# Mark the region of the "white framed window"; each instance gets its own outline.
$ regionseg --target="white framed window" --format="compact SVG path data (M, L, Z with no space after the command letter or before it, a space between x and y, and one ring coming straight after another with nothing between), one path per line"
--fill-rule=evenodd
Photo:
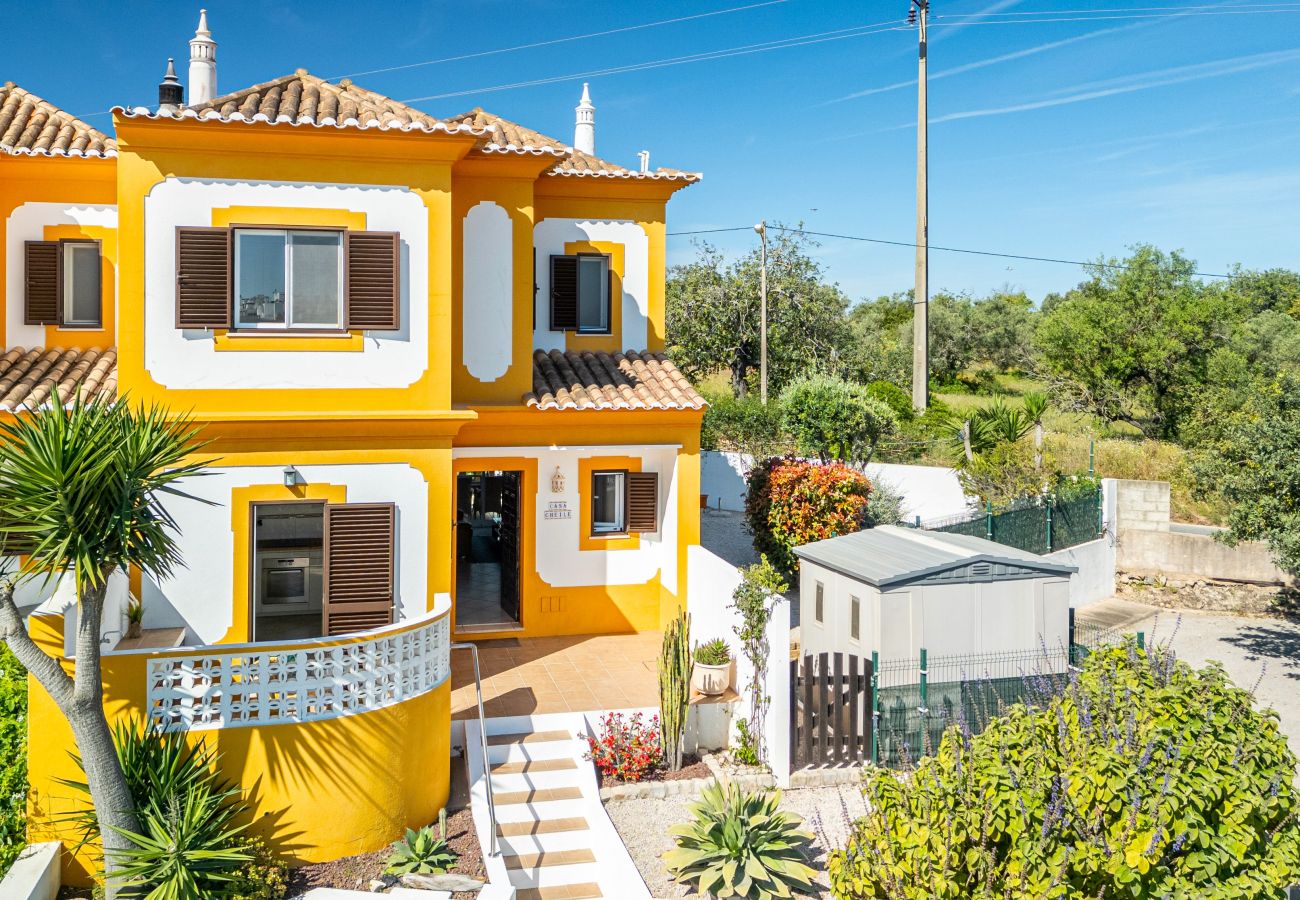
M860 634L861 602L859 597L855 596L850 596L850 638L855 641L860 640Z
M610 274L609 257L604 255L584 254L578 256L578 333L605 334L610 333Z
M257 229L239 228L234 233L235 327L243 329L304 329L331 330L343 327L343 292L344 271L343 232L330 230Z
M820 581L815 583L815 593L814 618L817 624L824 624L824 584Z
M61 264L61 284L62 288L60 324L73 327L98 326L102 324L100 273L101 257L98 242L69 240L62 243Z
M626 471L599 471L592 474L592 505L591 528L593 536L627 534L626 501Z

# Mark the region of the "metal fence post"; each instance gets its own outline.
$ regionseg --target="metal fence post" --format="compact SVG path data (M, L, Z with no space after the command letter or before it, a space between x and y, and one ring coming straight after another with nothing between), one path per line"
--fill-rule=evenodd
M1136 634L1136 638L1137 648L1140 650L1145 650L1145 637L1144 632L1138 631Z
M879 679L878 669L879 663L879 652L873 650L871 655L872 673L870 682L872 718L872 737L871 756L873 765L879 765L879 736L880 714L878 685Z
M994 528L993 506L991 500L986 500L986 538L991 541L993 540Z
M922 753L928 754L931 750L928 746L928 730L927 726L928 708L928 685L927 652L926 648L922 647L919 651L920 703L918 709L921 727L921 734L920 749Z
M1049 495L1046 501L1046 542L1048 554L1053 551L1053 512L1054 498Z
M1090 440L1089 455L1089 468L1088 473L1090 477L1095 476L1095 439Z
M1101 535L1104 530L1104 494L1102 486L1099 484L1096 491L1095 504L1096 502L1096 514L1097 534Z
M1067 665L1075 665L1076 627L1076 610L1073 606L1068 608Z

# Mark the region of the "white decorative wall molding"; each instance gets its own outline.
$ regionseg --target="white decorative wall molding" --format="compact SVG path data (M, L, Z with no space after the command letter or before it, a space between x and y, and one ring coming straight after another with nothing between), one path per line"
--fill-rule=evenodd
M334 644L327 641L245 645L220 652L153 657L148 662L147 706L149 723L170 730L198 730L288 724L326 720L378 710L416 698L439 686L450 677L450 616L442 603L430 618L413 626L406 622L350 643Z
M482 201L467 212L463 225L462 355L467 371L481 382L490 383L505 375L511 362L513 346L513 253L511 220L506 210L492 201Z

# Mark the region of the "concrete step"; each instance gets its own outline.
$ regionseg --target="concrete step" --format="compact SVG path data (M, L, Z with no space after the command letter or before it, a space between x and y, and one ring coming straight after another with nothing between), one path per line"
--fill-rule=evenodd
M570 740L522 743L511 743L492 746L488 748L489 764L494 765L505 762L522 762L531 760L570 759L582 759L588 749L585 742Z
M517 891L515 895L516 900L598 900L605 897L614 896L602 893L600 886L595 883L585 883L560 887L527 888Z
M517 888L547 887L597 882L600 875L600 865L594 863L553 866L544 866L531 869L508 869L508 877L511 884Z
M504 806L519 804L540 803L568 800L575 800L583 798L584 794L578 785L564 787L502 791L494 794L494 800L498 810Z
M589 831L566 831L560 832L516 835L498 838L498 844L503 854L521 856L532 854L569 850L592 849L598 837Z
M520 743L537 743L575 740L575 735L573 731L566 729L558 729L545 731L532 731L502 734L489 734L487 742L489 747Z
M570 756L559 758L553 758L505 761L491 764L491 774L494 778L499 775L526 774L533 774L545 772L559 772L568 771L576 774L579 770L578 761Z
M523 854L524 855L504 855L503 858L507 869L532 869L548 866L567 866L595 862L595 856L592 850L585 848L573 850Z
M574 832L590 832L590 826L586 818L581 815L537 821L531 820L504 823L498 821L497 832L499 836L508 837L531 835L539 835Z
M579 772L572 770L519 773L493 773L491 780L492 790L496 793L580 787L582 782Z
M524 804L497 805L496 816L499 823L513 823L529 821L546 821L556 819L578 818L584 816L590 807L590 801L584 798L576 800L565 800Z

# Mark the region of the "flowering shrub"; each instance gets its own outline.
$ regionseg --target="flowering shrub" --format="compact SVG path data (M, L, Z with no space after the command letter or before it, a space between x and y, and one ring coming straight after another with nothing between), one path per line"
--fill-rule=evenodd
M586 755L606 777L613 777L625 782L640 781L661 763L662 753L658 715L654 716L646 724L641 713L634 713L629 718L619 713L608 713L601 721L600 734L588 738L589 750Z
M819 464L791 458L772 458L758 465L750 474L746 508L747 523L754 536L755 548L785 575L795 571L794 546L858 531L868 525L868 501L873 488L864 474L842 463Z
M1142 898L1281 898L1282 887L1300 880L1300 806L1293 780L1296 762L1271 710L1255 711L1251 692L1233 686L1217 663L1196 672L1165 647L1143 652L1130 644L1089 655L1081 675L1071 674L1061 694L1030 706L1017 705L976 737L955 726L946 731L938 751L906 777L870 768L864 791L870 812L855 823L846 849L831 853L828 867L835 897L909 900L968 897L1067 898L1071 900Z

